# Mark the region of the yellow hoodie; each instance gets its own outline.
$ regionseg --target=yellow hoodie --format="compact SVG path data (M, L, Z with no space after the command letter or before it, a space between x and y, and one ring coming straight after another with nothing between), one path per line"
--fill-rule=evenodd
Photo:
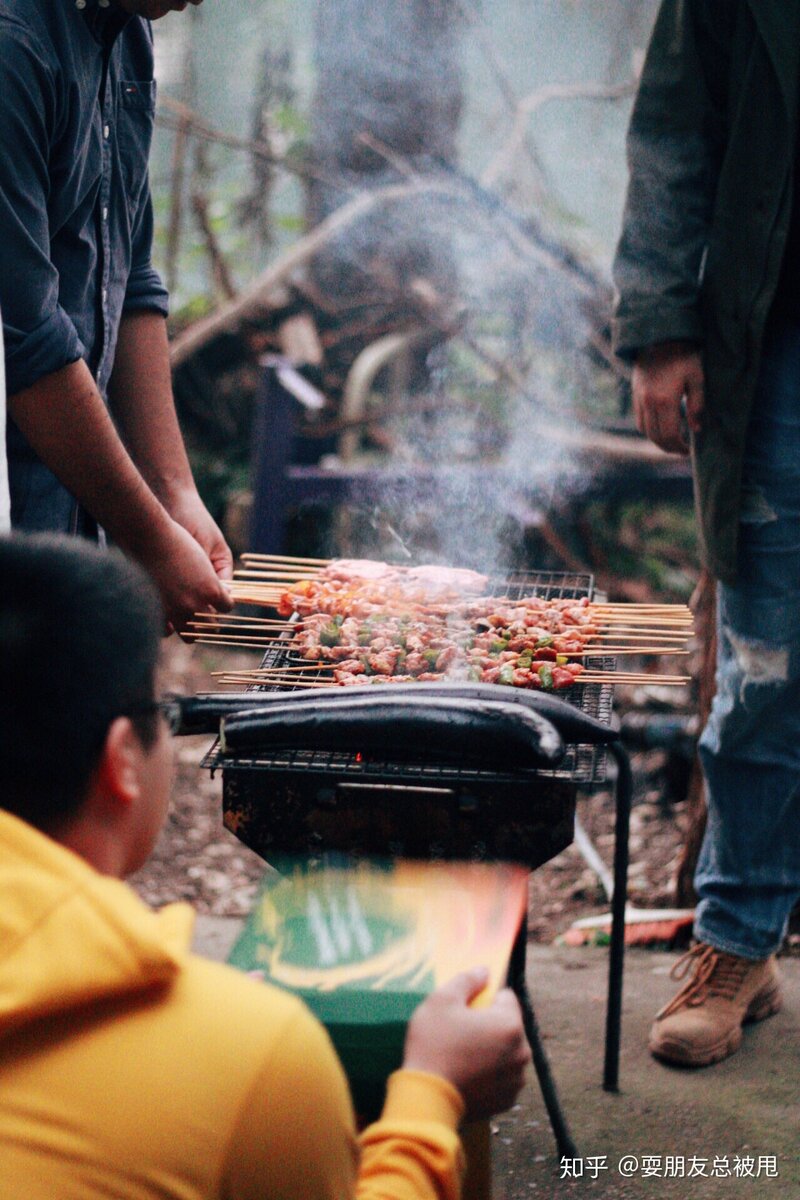
M456 1128L464 1110L459 1095L444 1079L399 1070L391 1079L383 1116L357 1140L346 1080L325 1031L295 998L187 952L193 913L183 904L152 913L124 883L97 873L80 858L16 818L0 810L0 1197L5 1200L304 1200L457 1198L463 1163Z

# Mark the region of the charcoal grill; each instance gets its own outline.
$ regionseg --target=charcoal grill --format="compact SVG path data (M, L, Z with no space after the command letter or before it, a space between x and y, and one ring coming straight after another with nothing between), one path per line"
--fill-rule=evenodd
M556 769L489 770L470 762L390 761L362 754L356 746L346 753L290 749L223 757L216 742L203 761L205 767L222 770L224 824L267 861L277 852L317 856L325 852L433 859L512 860L535 868L556 855L573 840L576 791L605 781L609 752L617 761L615 875L603 1087L616 1092L618 1077L628 829L631 789L629 765L611 727L612 690L609 684L589 683L558 692L558 697L608 726L608 744L569 745ZM525 982L526 926L522 928L512 955L509 978L520 999L534 1062L560 1151L574 1157L575 1148L558 1101ZM526 572L492 581L491 594L516 599L533 593L548 599L596 598L591 574ZM274 670L303 660L292 653L293 628L290 620L281 644L267 650L261 664ZM252 686L248 691L292 691L295 686L287 673L286 683ZM599 654L586 665L613 671L614 659ZM317 679L330 683L330 673L321 667Z

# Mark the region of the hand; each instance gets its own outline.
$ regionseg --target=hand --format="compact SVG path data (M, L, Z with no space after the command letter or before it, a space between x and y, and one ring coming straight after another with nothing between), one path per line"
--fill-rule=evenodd
M191 534L206 553L219 579L228 581L233 575L233 564L232 555L218 526L209 513L196 490L190 489L181 493L179 497L166 504L171 517L175 521Z
M163 603L167 626L180 632L196 612L228 611L232 605L227 589L222 585L205 551L191 535L177 522L170 520L167 529L159 532L138 557L158 588Z
M665 342L646 348L640 352L633 370L632 387L634 409L638 429L663 450L684 455L689 453L689 445L686 431L683 427L681 403L685 396L685 413L687 428L694 433L699 433L702 427L702 416L704 405L704 374L700 353L688 342Z
M524 1033L518 1000L510 989L500 990L489 1007L473 1009L468 1004L485 988L489 972L483 967L458 975L429 996L418 1008L410 1021L405 1044L404 1068L440 1075L451 1082L461 1094L466 1107L465 1119L469 1121L485 1119L511 1107L523 1085L525 1069L531 1057Z

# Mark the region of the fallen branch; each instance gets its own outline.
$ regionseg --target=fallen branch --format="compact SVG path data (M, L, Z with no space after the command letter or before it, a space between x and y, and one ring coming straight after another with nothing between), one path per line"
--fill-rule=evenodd
M183 123L200 140L243 151L307 180L321 182L344 191L353 190L339 180L294 159L276 154L267 143L226 133L207 123L194 109L171 96L161 95L159 99L160 110L157 117L158 124L177 131Z
M511 133L483 173L482 184L490 188L512 166L525 142L528 122L533 113L546 104L555 100L586 99L615 100L634 95L637 87L637 80L633 78L620 85L605 85L597 83L557 84L545 85L517 102Z
M391 186L367 193L362 193L329 216L262 273L238 297L215 312L195 323L175 339L170 350L173 369L178 367L215 337L235 329L241 322L256 320L270 309L270 298L281 285L285 284L296 270L308 262L339 234L374 210L418 196L452 194L452 187L439 181L421 181Z

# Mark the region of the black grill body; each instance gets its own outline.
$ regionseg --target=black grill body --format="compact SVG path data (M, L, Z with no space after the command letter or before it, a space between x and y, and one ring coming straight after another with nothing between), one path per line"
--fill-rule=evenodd
M535 868L562 851L572 841L577 788L600 782L605 776L605 747L572 745L556 770L483 770L473 764L395 762L362 755L356 745L350 753L326 753L297 750L234 757L220 755L216 745L205 758L205 766L222 769L224 822L227 828L266 860L279 852L312 856L333 850L353 855L383 855L412 858L516 861ZM531 593L547 598L594 598L592 576L546 572L528 572L493 581L492 594L514 600ZM611 718L611 687L590 683L557 694L608 725ZM286 646L269 649L262 663L274 669L295 661L291 648L291 626L287 626ZM597 656L588 665L613 670L613 659ZM291 692L291 682L279 688ZM320 681L330 677L321 669Z

